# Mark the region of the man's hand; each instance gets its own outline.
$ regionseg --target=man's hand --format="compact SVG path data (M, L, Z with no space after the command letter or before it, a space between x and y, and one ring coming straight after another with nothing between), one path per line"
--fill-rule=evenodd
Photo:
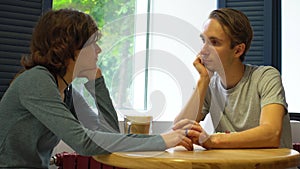
M213 74L214 73L210 71L206 68L202 62L202 61L199 55L198 55L194 61L193 64L196 69L197 70L201 77L210 77L208 78L212 77Z
M183 119L175 124L174 125L172 129L175 130L181 129L186 130L186 136L192 140L193 144L196 144L201 146L208 140L210 136L201 126L198 122L191 120L187 119Z

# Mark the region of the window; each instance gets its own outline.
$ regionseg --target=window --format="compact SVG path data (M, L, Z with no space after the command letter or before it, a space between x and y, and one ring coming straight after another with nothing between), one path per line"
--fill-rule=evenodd
M148 101L148 111L156 118L160 120L173 121L173 120L183 107L190 97L192 93L199 76L192 64L201 47L201 41L199 36L204 22L208 17L209 13L216 8L216 1L206 0L190 0L187 2L180 0L151 0L151 7L150 26L149 30L150 34L149 43L148 82L148 97L150 98Z
M99 65L103 71L104 76L111 95L120 117L124 114L146 114L154 116L154 120L165 121L172 121L180 111L191 95L198 76L192 64L196 55L199 51L200 47L200 30L210 11L216 8L216 1L206 0L191 0L187 3L181 0L134 0L94 1L73 2L62 0L54 0L54 8L72 7L88 13L94 17L102 29L103 37L100 43L103 52L99 56ZM73 85L87 97L88 92L84 91L82 84L82 80L77 80ZM92 99L88 102L93 105Z
M284 84L287 99L289 112L296 112L300 113L300 106L298 98L299 98L300 94L299 86L300 82L297 72L299 72L299 64L300 60L299 58L298 43L299 45L298 39L300 39L299 28L300 30L300 23L295 20L295 16L299 15L297 12L297 8L300 4L300 1L294 0L286 0L282 2L282 70L283 86Z
M121 103L126 103L129 92L127 88L129 82L132 75L132 63L129 58L133 55L134 47L134 16L136 8L136 0L116 0L112 1L108 0L104 1L80 1L58 0L53 0L53 9L68 8L75 8L91 15L96 21L103 35L103 37L99 43L103 53L99 54L98 64L101 69L106 81L107 86L109 87L110 93L115 103L117 108L123 108ZM76 79L73 84L73 85L86 99L90 105L95 108L95 105L93 100L89 94L85 89L83 85L86 79Z

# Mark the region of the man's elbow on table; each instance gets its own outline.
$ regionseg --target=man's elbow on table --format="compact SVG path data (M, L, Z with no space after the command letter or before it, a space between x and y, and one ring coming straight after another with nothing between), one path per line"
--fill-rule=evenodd
M266 147L267 148L279 148L280 146L280 140L282 132L281 127L282 126L278 126L274 127L273 125L269 124L261 124L260 127L260 131L264 131L261 134L263 138L262 141L263 146L265 143Z
M281 132L280 130L276 130L274 131L268 135L266 135L270 138L266 140L270 140L269 142L267 141L267 144L269 144L270 148L279 148L280 146L280 142Z

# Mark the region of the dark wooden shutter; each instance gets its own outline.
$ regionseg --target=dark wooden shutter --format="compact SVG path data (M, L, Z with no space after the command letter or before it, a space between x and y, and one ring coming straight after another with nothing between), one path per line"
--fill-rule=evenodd
M8 87L11 81L15 75L21 68L20 63L20 59L23 54L28 54L32 31L40 15L48 9L52 7L52 0L1 0L0 3L0 100Z
M281 0L222 0L218 0L218 8L225 7L233 8L241 11L245 13L248 17L251 23L254 33L253 40L250 49L245 58L245 63L248 63L258 65L271 65L275 67L281 72Z

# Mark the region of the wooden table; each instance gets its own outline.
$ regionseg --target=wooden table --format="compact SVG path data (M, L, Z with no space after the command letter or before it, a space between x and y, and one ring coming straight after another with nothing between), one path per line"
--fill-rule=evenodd
M272 169L282 169L299 166L300 164L300 154L296 150L290 149L218 149L212 150L196 149L193 151L187 151L182 148L175 147L177 148L170 149L166 151L140 152L118 152L107 155L94 156L94 159L100 162L112 166L133 169L190 169L194 168L203 169Z

